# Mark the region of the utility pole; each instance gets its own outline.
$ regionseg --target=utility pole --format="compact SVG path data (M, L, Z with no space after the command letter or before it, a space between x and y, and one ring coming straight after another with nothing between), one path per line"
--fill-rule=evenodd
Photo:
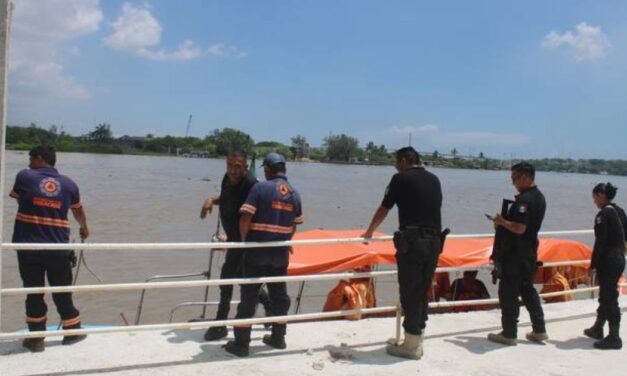
M5 164L6 118L7 88L9 52L10 30L10 23L12 4L9 0L0 0L0 124L0 180L3 184L0 184L0 289L2 278L2 261L3 251L2 244L4 241L3 235L4 209L4 198ZM0 293L0 313L2 310L2 297ZM1 316L0 318L0 330L1 328Z

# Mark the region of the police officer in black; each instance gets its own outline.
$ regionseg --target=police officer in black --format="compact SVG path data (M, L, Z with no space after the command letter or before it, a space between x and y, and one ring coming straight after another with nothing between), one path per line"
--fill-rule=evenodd
M502 251L500 255L501 273L498 292L501 315L502 332L488 334L488 340L507 345L517 345L517 326L520 309L518 299L519 295L530 315L533 330L525 335L528 340L540 343L548 339L545 326L544 315L539 296L533 283L537 265L538 234L545 214L546 204L544 196L535 184L535 169L530 163L522 162L511 167L511 182L519 193L507 213L507 219L498 214L493 218L494 225L503 227Z
M619 333L621 314L618 302L618 281L625 267L625 229L627 225L627 218L623 209L612 202L616 194L617 188L610 183L602 183L595 186L592 193L593 201L600 210L596 216L594 225L595 239L590 268L596 270L600 289L598 301L597 317L594 325L584 331L584 335L599 340L594 343L594 347L600 349L622 349L622 342ZM609 324L609 335L604 338L603 330L606 320Z
M404 341L400 344L389 344L386 350L390 355L412 359L420 359L423 354L423 331L426 326L428 302L426 295L431 284L442 246L440 237L441 225L441 212L442 194L439 179L421 165L419 154L411 147L405 147L397 150L395 166L398 172L392 178L386 190L382 203L373 216L368 228L362 237L371 238L373 233L386 217L389 211L394 205L398 205L399 229L394 235L401 305L405 315L403 325L405 332Z
M251 189L257 182L256 178L249 174L246 154L240 151L231 151L226 158L226 173L222 181L220 196L207 198L202 207L200 216L203 220L212 210L214 205L220 205L220 218L229 242L241 242L239 227L239 221L240 217L239 210ZM225 260L221 270L220 279L241 277L243 249L229 249L226 253ZM220 285L220 299L215 320L227 320L233 291L233 285ZM208 328L204 336L205 340L212 341L227 337L228 331L225 326ZM271 311L269 298L262 288L260 294L260 300L268 315Z

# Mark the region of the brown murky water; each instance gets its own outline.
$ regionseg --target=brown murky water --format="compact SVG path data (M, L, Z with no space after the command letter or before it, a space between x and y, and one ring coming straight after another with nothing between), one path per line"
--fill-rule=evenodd
M57 157L60 172L73 178L80 187L91 230L90 242L194 242L209 241L216 227L216 213L205 221L199 219L200 206L207 196L217 194L225 167L224 160L62 153ZM366 226L375 208L379 205L386 184L394 172L393 167L331 165L310 163L288 163L289 179L301 193L306 221L301 229L323 228L330 229L360 228ZM515 194L507 172L433 169L442 181L444 193L443 221L456 233L484 233L492 230L482 214L497 212L502 197L511 197ZM105 283L140 282L153 275L201 272L207 268L209 252L145 251L86 251L87 264ZM595 209L591 201L591 190L595 183L609 180L627 191L627 178L571 174L539 173L536 180L547 197L548 207L544 230L591 228ZM134 320L140 291L119 293L92 293L75 295L76 302L85 323L102 325L121 324L120 312L130 321ZM204 288L152 290L147 293L141 323L167 322L172 307L181 302L203 300ZM11 331L23 326L23 297L5 297L2 301L2 331ZM308 284L302 309L306 312L319 311L333 282ZM21 287L14 251L5 251L2 257L2 287ZM5 194L9 192L16 173L27 165L27 153L7 152ZM378 304L393 304L396 299L396 285L392 279L378 281ZM4 240L10 240L17 204L6 198L4 206ZM178 310L174 321L181 321L200 316L199 307ZM391 233L397 224L394 210L379 230ZM78 278L78 284L93 284L98 282L83 267ZM223 257L220 253L214 261L213 275L218 276ZM57 322L54 306L48 296L50 323ZM619 190L618 204L627 204L627 196ZM217 300L217 287L210 290L210 300ZM297 284L290 287L291 297L296 296ZM72 238L77 238L77 229L73 221ZM578 237L590 245L592 237ZM214 308L209 308L208 317L214 316Z

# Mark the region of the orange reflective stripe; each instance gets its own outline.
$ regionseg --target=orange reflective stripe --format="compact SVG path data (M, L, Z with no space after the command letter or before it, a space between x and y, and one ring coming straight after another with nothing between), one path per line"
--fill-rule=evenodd
M252 205L248 204L243 204L240 209L242 211L249 213L253 215L256 213L256 207Z
M81 207L82 207L82 203L80 202L73 204L69 207L72 209L77 209Z
M47 320L47 316L43 315L45 316L39 317L32 317L26 316L25 322L26 321L28 323L37 323L44 322Z
M294 223L297 224L302 224L304 221L304 216L302 215L300 216L299 216L294 219Z
M81 320L80 321L80 316L77 316L77 317L63 321L63 327L67 327L72 326L79 324L80 324Z
M294 208L294 205L292 204L279 201L273 201L271 205L272 209L280 210L290 212L292 212Z
M250 228L252 230L267 232L274 233L287 234L291 234L293 230L294 229L290 226L291 227L286 226L282 226L266 224L258 223L251 223Z
M16 220L27 223L57 227L70 228L70 222L67 220L55 218L37 216L33 215L28 215L18 212L16 216Z
M60 209L62 206L62 202L60 201L47 199L39 197L34 197L33 200L33 205L35 206L39 206L56 209Z

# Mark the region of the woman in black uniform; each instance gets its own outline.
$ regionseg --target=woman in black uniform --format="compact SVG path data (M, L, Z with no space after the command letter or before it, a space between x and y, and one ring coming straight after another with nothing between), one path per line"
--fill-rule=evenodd
M596 321L592 327L584 330L584 335L598 340L593 347L600 349L622 349L622 343L619 333L621 311L618 304L618 281L625 267L625 227L627 220L624 210L612 202L616 194L617 188L610 183L600 183L594 187L592 196L595 204L600 210L596 216L594 228L595 234L595 240L591 262L591 268L596 270L600 288ZM609 335L604 338L603 329L606 320L609 324Z

